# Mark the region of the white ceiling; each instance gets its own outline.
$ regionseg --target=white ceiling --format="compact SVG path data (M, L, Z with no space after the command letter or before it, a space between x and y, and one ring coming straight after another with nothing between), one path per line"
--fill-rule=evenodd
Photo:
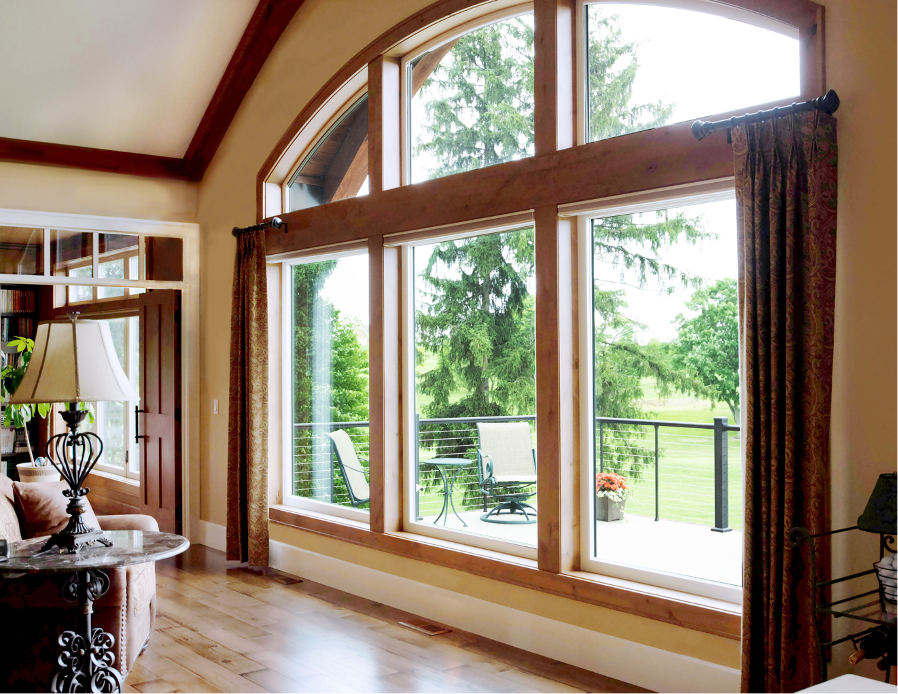
M257 0L0 0L0 137L46 142L182 158L257 4Z

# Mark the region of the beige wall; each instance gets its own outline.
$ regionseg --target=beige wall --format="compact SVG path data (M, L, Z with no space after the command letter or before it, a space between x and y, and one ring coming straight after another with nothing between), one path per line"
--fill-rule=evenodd
M843 105L838 114L840 150L839 231L835 387L833 410L833 527L854 523L879 472L896 469L896 329L895 102L896 98L895 3L890 0L827 0L827 61L829 86L839 91ZM332 74L373 38L431 0L401 0L377 3L377 14L365 0L308 0L282 37L240 110L200 188L198 213L202 234L201 519L224 525L227 440L228 340L234 244L230 228L255 222L255 176L272 148L299 111ZM352 562L356 553L340 543L296 532L289 535L291 543ZM842 548L836 562L839 571L867 565L873 552L872 541ZM693 640L698 654L727 652L722 660L735 667L738 644L710 642L711 637L682 635ZM438 581L437 571L403 561L407 577ZM500 585L482 578L470 583L485 594L503 591ZM657 629L656 637L670 626L636 628L629 638ZM220 415L212 415L212 398L221 401ZM539 600L520 609L540 610Z
M60 167L16 164L0 161L0 208L74 214L94 215L177 222L197 222L198 185L194 183L146 178L108 173L72 170Z

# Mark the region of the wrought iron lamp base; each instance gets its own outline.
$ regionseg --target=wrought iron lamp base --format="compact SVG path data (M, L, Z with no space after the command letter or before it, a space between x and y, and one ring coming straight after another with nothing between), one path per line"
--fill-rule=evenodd
M99 530L92 530L88 532L77 534L68 534L63 531L52 535L42 548L42 552L58 547L62 548L71 554L77 553L81 547L95 543L99 543L107 547L112 547L113 543L109 540L103 532Z
M71 554L77 553L83 546L98 543L111 548L112 543L102 531L85 525L83 515L87 509L85 497L90 490L82 485L101 456L103 448L102 440L94 432L80 432L79 428L87 415L86 411L76 409L74 403L60 413L68 427L68 432L52 437L48 443L48 456L52 465L57 469L70 487L62 494L70 499L65 511L70 515L68 523L64 529L52 535L42 549L43 552L59 546Z

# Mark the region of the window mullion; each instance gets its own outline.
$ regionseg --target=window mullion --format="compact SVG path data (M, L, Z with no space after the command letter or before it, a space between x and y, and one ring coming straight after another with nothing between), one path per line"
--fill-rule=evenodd
M571 309L576 272L572 264L572 226L569 220L558 220L556 207L537 208L535 216L536 300L536 386L538 517L538 565L541 570L559 573L576 569L578 540L574 528L580 502L575 491L577 484L575 468L579 452L575 444L578 434L573 406L577 384L574 371L573 313Z
M399 61L385 56L380 56L369 64L369 97L368 101L369 115L368 157L369 169L369 193L375 193L400 186L400 70Z
M575 57L573 39L574 16L573 11L575 3L571 0L534 0L534 28L535 58L534 71L535 151L537 156L574 146L575 120Z
M369 239L370 314L369 341L369 389L370 459L369 468L371 497L370 506L370 529L375 532L394 532L401 529L400 446L401 405L400 398L401 380L399 338L400 312L399 291L399 249L383 247L383 236Z

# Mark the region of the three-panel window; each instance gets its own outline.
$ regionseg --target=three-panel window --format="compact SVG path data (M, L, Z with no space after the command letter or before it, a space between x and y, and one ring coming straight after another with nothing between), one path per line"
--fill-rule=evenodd
M538 490L556 482L540 477L537 372L539 268L532 207L429 229L396 229L383 246L399 248L399 294L369 297L368 246L306 248L302 258L282 261L284 503L367 523L371 493L369 394L370 314L395 300L399 334L382 337L398 346L402 371L393 387L401 390L402 491L399 510L403 531L535 559L541 531ZM573 300L557 309L572 314L577 397L570 404L577 411L570 449L579 465L566 498L577 498L580 512L569 531L578 534L579 569L735 601L740 600L742 504L739 339L737 300L736 208L732 180L715 178L698 185L557 205L558 217L574 227L575 249L557 274L574 285ZM588 145L686 121L796 99L801 92L798 30L716 2L701 4L703 10L580 1L574 17L577 84L575 146ZM401 184L409 186L535 156L537 135L535 18L532 7L518 6L474 17L468 14L397 59L400 77ZM342 109L318 131L283 182L286 212L367 194L368 95L353 82Z

